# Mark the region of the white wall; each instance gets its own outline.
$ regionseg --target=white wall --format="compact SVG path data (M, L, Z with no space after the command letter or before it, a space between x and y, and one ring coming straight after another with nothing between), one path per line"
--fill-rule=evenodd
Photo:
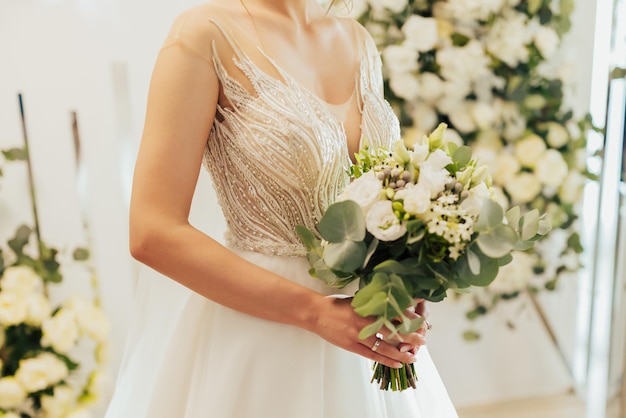
M132 290L136 267L127 252L127 196L135 151L140 136L151 69L160 44L174 16L197 1L135 0L0 0L0 148L22 145L16 98L17 91L24 92L42 232L45 241L65 249L84 242L76 190L69 116L71 110L78 110L88 177L89 214L104 306L113 322L111 375L119 365L132 299ZM572 385L565 369L532 309L520 309L522 301L503 307L500 317L493 316L477 324L484 337L479 343L467 344L461 338L461 332L467 328L464 305L449 303L433 306L430 348L455 402L460 405L510 398L562 392ZM0 239L11 233L16 222L31 221L23 165L5 167L5 178L0 181ZM579 0L575 20L577 27L570 42L576 46L576 77L579 82L579 107L584 110L589 94L591 39L595 1ZM567 344L573 337L575 324L562 323L575 308L570 284L559 294L547 297L544 303L551 318L558 319L560 338ZM206 192L195 202L194 217L203 229L219 238L223 223L216 211L209 181L203 174L199 188ZM70 274L66 286L69 291L86 288L84 274ZM514 332L507 330L504 318L515 317L518 328ZM119 75L127 75L127 93ZM114 64L119 77L113 80Z

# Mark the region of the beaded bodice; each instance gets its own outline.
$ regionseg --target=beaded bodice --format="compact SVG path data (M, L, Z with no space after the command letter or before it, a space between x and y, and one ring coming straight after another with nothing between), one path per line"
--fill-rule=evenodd
M231 106L226 107L218 106L217 113L205 150L204 164L210 173L227 223L226 242L231 248L254 251L269 254L294 256L305 254L305 249L295 232L295 227L301 223L313 231L324 211L347 184L350 160L344 127L334 114L330 105L301 85L269 58L283 80L267 75L243 50L232 35L220 28L232 50L232 61L250 83L252 92L227 72L224 59L217 47L213 44L213 63L224 94ZM380 59L376 49L363 40L361 46L360 69L356 77L356 97L361 115L361 146L385 146L400 136L399 123L389 104L382 98L382 80Z

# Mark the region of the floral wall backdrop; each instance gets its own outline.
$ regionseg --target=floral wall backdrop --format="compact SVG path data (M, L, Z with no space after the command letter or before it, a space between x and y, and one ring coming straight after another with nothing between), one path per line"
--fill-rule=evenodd
M379 1L355 0L350 13L364 24L375 40L382 54L385 74L385 93L401 120L406 141L411 142L431 130L441 121L448 123L447 140L471 144L477 157L491 168L499 200L504 205L521 205L527 209L536 208L547 213L554 230L531 251L515 253L513 262L505 266L489 290L472 293L473 307L466 315L471 320L488 313L499 301L517 298L521 293L555 289L561 279L580 268L579 254L582 250L577 224L577 209L586 179L591 177L586 168L585 132L592 128L589 119L575 115L567 99L571 94L572 65L565 62L561 41L570 28L574 0L391 0ZM464 335L468 339L479 338L477 333L469 331Z

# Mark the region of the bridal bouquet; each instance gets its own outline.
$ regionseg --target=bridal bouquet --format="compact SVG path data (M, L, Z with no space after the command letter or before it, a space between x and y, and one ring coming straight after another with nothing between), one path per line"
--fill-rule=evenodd
M445 298L448 290L462 291L473 286L488 286L496 276L499 268L512 260L511 251L530 249L536 241L549 231L549 224L534 210L522 215L518 206L506 211L496 202L491 190L492 182L487 167L472 159L471 148L442 141L446 125L441 123L434 132L408 147L401 140L394 143L391 149L365 149L360 151L351 170L353 181L327 210L317 226L317 234L300 225L296 230L306 247L311 274L333 287L341 287L359 279L359 289L351 303L358 315L377 317L375 322L361 330L359 337L365 339L386 328L391 332L390 337L413 332L422 326L423 318L410 319L406 313L416 298L437 302ZM413 364L395 370L375 362L372 381L376 380L384 390L403 390L415 386L416 376Z

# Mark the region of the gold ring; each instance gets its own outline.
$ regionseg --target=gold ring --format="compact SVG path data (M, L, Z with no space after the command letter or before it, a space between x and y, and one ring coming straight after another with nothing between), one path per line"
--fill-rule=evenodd
M381 343L381 340L379 339L377 339L374 344L371 348L371 351L376 352L379 347Z

